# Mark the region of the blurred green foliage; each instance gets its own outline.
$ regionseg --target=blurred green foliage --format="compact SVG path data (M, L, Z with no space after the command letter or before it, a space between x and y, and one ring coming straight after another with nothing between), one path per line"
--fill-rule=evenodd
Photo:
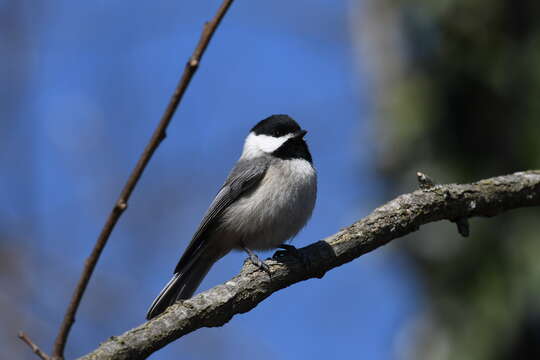
M385 6L393 12L394 23L385 25L399 33L404 52L399 80L384 86L378 115L382 133L392 134L383 146L379 168L393 186L392 193L410 191L416 171L423 171L439 182L466 182L527 169L539 168L540 156L540 2L532 0L450 0L440 1L418 0L386 0ZM417 333L413 359L540 359L540 209L524 209L492 219L484 220L471 219L471 236L466 239L460 238L454 226L440 224L421 231L403 243L417 270L428 298L427 325Z

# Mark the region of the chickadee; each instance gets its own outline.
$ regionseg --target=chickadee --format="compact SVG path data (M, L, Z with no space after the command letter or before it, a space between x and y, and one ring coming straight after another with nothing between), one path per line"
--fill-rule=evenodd
M287 115L273 115L261 121L253 127L245 140L241 156L211 204L190 243L175 268L174 275L151 305L147 315L147 320L157 316L177 300L190 298L215 262L234 249L242 249L247 252L252 262L264 270L269 269L251 250L266 250L282 247L286 249L295 248L284 243L297 234L310 218L315 204L317 186L316 171L312 165L312 158L307 145L303 138L308 131L301 129L297 122Z

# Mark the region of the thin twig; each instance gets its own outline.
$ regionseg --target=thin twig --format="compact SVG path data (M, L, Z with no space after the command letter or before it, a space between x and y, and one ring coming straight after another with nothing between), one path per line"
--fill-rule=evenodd
M435 184L433 180L428 176L425 174L421 172L417 172L417 181L418 179L420 189L425 190L429 189L435 186Z
M470 234L470 226L468 218L464 217L463 218L459 218L454 220L451 220L456 224L458 231L458 233L464 237L468 237Z
M18 337L29 346L34 353L43 360L50 360L50 357L39 348L24 332L20 331L18 334Z
M231 4L234 0L224 0L213 19L205 25L199 41L192 55L186 65L182 76L158 125L126 183L107 220L90 255L85 262L84 268L67 310L54 345L53 358L63 359L64 350L69 332L75 320L75 315L90 278L103 249L118 220L127 207L130 196L157 147L166 136L166 130L191 80L197 69L205 51L214 33Z

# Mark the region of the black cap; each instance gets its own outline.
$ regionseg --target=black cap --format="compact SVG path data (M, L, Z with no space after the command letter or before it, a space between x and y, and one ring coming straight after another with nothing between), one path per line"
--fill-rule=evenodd
M289 134L294 133L300 132L302 130L296 121L287 115L279 114L277 115L273 115L261 121L254 126L251 130L253 132L257 135L266 135L271 136L278 137Z

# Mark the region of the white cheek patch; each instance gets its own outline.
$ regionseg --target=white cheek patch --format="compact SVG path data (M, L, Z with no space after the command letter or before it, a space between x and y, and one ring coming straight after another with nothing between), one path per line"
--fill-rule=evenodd
M246 158L253 158L261 155L264 153L271 153L276 150L282 145L289 139L294 135L292 134L288 134L280 137L276 137L265 135L255 135L252 131L248 136L245 141L243 152L241 157L245 159Z

